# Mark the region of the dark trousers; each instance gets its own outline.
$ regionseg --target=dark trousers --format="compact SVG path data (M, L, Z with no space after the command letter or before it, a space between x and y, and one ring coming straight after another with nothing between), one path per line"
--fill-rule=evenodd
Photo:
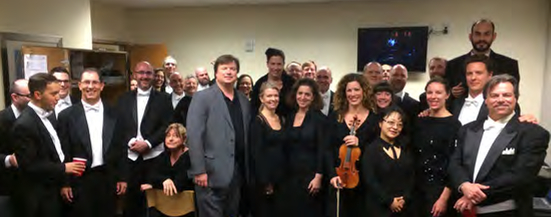
M128 158L129 170L129 176L127 190L126 194L124 197L124 206L123 217L145 217L148 211L147 206L146 200L145 193L141 191L140 186L146 182L145 180L149 170L150 170L152 159L144 161L140 155L136 161L132 161Z
M216 188L195 186L195 192L197 201L198 215L200 217L237 217L239 213L239 209L241 189L243 181L240 173L236 169L230 184L227 188Z
M92 217L103 216L110 217L115 215L116 209L116 182L111 174L109 174L105 167L99 166L101 167L92 168L85 172L82 177L78 177L73 187L73 202L71 208L70 216L77 217Z
M62 200L60 194L60 187L37 187L33 186L25 190L23 200L23 206L21 210L18 210L18 216L27 217L57 217L62 216L61 208Z

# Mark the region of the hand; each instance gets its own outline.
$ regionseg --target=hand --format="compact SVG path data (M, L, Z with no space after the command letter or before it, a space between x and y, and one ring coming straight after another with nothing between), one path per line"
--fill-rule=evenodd
M395 197L390 207L392 212L396 212L394 213L400 212L403 208L405 201L404 202L403 197Z
M465 92L465 88L461 85L463 85L461 81L460 83L452 88L452 95L457 98L461 97Z
M176 195L178 193L173 181L170 179L168 179L163 182L163 191L165 195L170 196Z
M70 187L63 187L60 192L61 195L64 200L71 203L73 202L73 197L72 188Z
M145 152L149 151L149 147L147 143L143 140L136 140L134 144L133 143L130 149L132 151L142 154L147 153Z
M201 174L195 175L195 178L194 179L196 184L201 187L207 187L208 183L208 175L205 173Z
M313 195L319 192L319 191L321 187L321 181L322 177L321 174L316 174L314 178L311 181L308 186L309 193Z
M343 140L347 146L358 146L359 142L359 140L356 136L350 135L349 135L345 137L344 138Z
M447 200L440 198L434 203L434 204L432 208L431 213L434 216L432 217L437 217L445 214L447 207Z
M11 154L13 155L9 155L9 160L11 167L17 168L18 166L17 160L15 154Z
M474 205L470 199L465 196L463 196L455 203L454 208L455 209L460 212L463 212L467 210L471 210L472 209Z
M338 189L342 189L344 186L344 184L339 176L337 176L333 177L330 181L331 185L335 188Z
M525 122L529 123L538 124L538 120L534 115L530 114L524 114L526 115L522 115L519 117L519 121L521 122Z
M265 189L266 196L267 195L272 195L274 191L273 185L272 184L268 184Z
M140 186L140 190L143 191L145 191L151 189L152 189L152 185L148 184L143 184Z
M80 162L67 162L69 163L65 163L65 172L68 174L72 174L79 175L83 173L86 167L86 166L84 163Z
M117 182L116 186L117 188L117 195L122 195L126 193L127 187L127 183L125 182Z
M418 117L428 117L430 114L430 109L425 109L427 110L421 111L418 115Z
M489 186L487 186L475 183L470 183L466 182L461 185L461 190L462 194L472 201L477 204L481 202L486 199L486 195L484 194L482 190L490 189L489 188Z

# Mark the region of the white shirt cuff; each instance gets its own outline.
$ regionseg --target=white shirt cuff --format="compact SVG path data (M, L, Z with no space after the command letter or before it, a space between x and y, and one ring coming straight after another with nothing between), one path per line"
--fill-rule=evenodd
M152 146L151 143L147 140L144 141L147 143L147 144L150 150L151 148L152 150Z
M132 138L128 143L128 147L132 147L132 145L137 139L136 138Z
M8 155L8 157L7 155L4 161L5 165L6 168L10 168L12 166L10 160L10 156L12 155Z

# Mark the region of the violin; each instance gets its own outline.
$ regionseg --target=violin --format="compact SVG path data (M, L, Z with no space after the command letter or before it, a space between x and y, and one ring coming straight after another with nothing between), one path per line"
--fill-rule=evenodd
M356 168L356 163L359 159L361 154L360 148L356 145L351 146L344 144L342 144L339 149L339 153L340 165L336 169L337 174L340 178L344 188L353 189L358 185L359 181L359 172ZM349 135L355 136L356 132L356 125L359 121L356 115L353 119L351 129Z

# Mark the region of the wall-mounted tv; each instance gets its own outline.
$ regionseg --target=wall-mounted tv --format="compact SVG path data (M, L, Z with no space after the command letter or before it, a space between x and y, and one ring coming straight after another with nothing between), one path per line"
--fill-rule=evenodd
M426 68L427 52L427 45L429 30L428 26L420 26L416 27L395 27L373 28L358 28L358 46L357 67L358 71L363 71L363 67L369 62L376 61L382 64L390 64L388 65L402 64L407 67L409 72L425 72Z

